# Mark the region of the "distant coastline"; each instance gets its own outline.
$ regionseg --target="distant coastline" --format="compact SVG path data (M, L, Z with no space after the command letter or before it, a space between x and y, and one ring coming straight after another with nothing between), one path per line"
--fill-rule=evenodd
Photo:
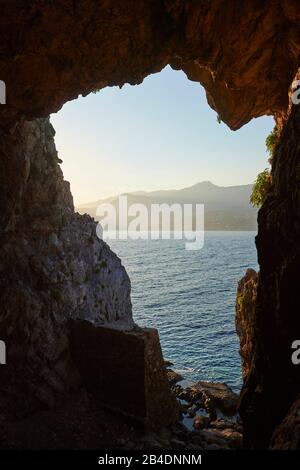
M192 186L177 190L167 190L146 192L140 191L126 194L129 204L142 204L149 208L153 204L200 204L204 204L205 221L204 224L205 231L257 231L257 209L253 208L249 202L252 189L252 184L246 185L222 187L215 185L209 181L203 181ZM112 204L117 210L119 194L112 197L76 206L76 210L81 214L86 213L98 220L97 215L97 209L100 204ZM175 231L178 229L171 225L171 231ZM161 231L161 226L156 228Z

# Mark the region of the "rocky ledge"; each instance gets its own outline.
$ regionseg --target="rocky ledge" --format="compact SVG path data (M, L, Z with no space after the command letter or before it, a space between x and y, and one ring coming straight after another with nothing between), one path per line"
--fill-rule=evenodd
M163 428L157 433L149 433L141 437L135 439L129 438L124 438L117 441L117 448L129 450L184 450L188 451L207 450L236 450L242 448L242 433L240 424L232 423L223 419L219 419L212 422L206 429L196 430L189 430L183 425L179 423L170 428Z
M165 427L156 433L149 433L134 440L131 438L119 440L118 446L125 449L182 450L230 450L241 449L243 444L242 427L237 411L238 396L224 383L200 382L184 387L177 383L184 378L169 367L173 365L167 361L166 365L169 382L180 404L181 414L180 420L173 426Z
M203 381L199 381L189 387L183 392L186 397L187 393L192 399L194 401L200 405L202 404L214 414L218 410L229 416L233 416L237 413L238 395L234 393L228 385L224 383L215 383Z
M178 421L179 413L179 407L174 394L171 392L165 371L158 333L156 329L149 329L136 327L128 331L105 327L96 327L88 321L70 320L70 339L72 358L87 389L92 393L99 405L110 409L131 419L134 424L146 431L157 430L164 426L170 425Z

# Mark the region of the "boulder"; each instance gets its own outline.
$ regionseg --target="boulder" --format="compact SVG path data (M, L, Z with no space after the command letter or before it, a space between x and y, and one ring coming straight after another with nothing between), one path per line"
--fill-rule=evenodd
M208 417L199 415L201 416L196 416L193 423L194 428L198 430L202 429L207 428L210 422L210 420Z
M157 329L137 329L126 331L104 327L98 327L88 321L72 320L69 322L70 332L70 341L72 357L86 387L95 397L100 404L129 417L147 431L153 431L174 423L179 419L179 406L176 399L171 390L167 379Z
M206 398L210 405L221 410L224 414L229 415L233 415L237 412L238 397L227 384L215 382L217 383L202 381L200 381L193 385L189 388L195 393L199 393Z
M229 428L224 430L216 430L212 428L202 430L198 432L200 437L209 445L216 445L220 447L220 449L228 449L226 448L235 449L241 449L243 441L241 434Z
M183 379L182 375L181 375L175 371L171 369L166 369L166 372L167 378L171 387L175 385Z

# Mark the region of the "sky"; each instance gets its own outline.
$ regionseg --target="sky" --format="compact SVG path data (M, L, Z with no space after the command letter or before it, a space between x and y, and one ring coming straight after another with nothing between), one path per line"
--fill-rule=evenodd
M274 126L273 117L263 117L254 119L240 130L232 132L224 123L218 124L216 112L211 109L207 103L204 89L200 84L189 81L183 72L166 67L162 72L147 77L141 85L106 88L95 94L66 103L59 112L51 116L51 121L56 131L56 144L65 178L70 182L75 204L78 205L126 192L166 189L178 189L208 180L217 185L225 186L253 183L258 173L268 166L265 139Z

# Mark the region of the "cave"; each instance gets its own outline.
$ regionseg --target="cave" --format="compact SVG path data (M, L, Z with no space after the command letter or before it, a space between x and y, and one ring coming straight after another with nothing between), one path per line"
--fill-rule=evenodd
M298 292L300 251L299 247L300 223L299 106L292 101L293 83L299 78L300 12L297 2L290 0L240 2L168 0L134 1L59 0L45 4L13 0L3 8L0 21L3 39L0 46L0 78L6 85L6 103L0 105L1 129L0 215L1 220L0 296L1 300L0 339L7 343L7 365L1 366L1 409L12 403L15 411L25 407L28 414L35 410L37 401L53 407L60 396L68 394L78 386L78 369L72 358L69 333L86 335L86 328L68 321L75 316L83 320L88 312L80 310L79 296L97 297L94 276L89 270L97 258L104 258L118 273L122 288L109 278L112 293L117 288L121 296L108 295L106 323L118 322L132 328L127 273L109 251L102 248L93 232L93 221L75 213L69 186L63 179L54 145L54 131L47 117L62 107L65 102L108 86L141 83L146 76L160 71L167 65L184 72L190 80L199 82L206 90L208 103L231 129L236 130L254 118L265 115L274 115L278 140L272 163L273 184L258 215L258 233L256 241L260 269L258 276L247 273L238 288L247 300L237 315L237 328L240 336L244 383L238 408L243 422L245 448L299 449L299 425L297 414L299 409L300 375L297 366L291 362L292 343L298 339L300 302ZM91 276L89 282L84 281L87 273ZM78 363L83 360L79 353Z

